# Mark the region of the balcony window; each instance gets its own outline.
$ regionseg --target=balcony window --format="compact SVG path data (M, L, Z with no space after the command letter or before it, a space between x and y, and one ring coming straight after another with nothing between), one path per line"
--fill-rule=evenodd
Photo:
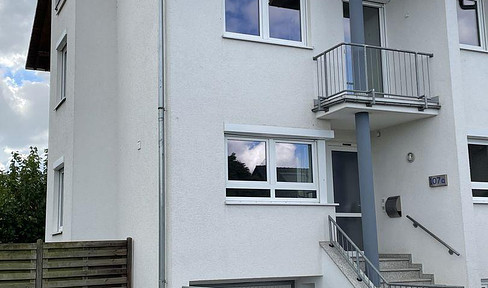
M225 0L225 31L224 36L239 39L297 46L298 45L305 46L305 10L305 0Z
M472 186L472 195L474 200L488 201L488 141L484 141L471 139L468 142L468 146L470 169L471 180Z
M473 47L478 47L486 49L486 41L485 36L486 30L484 18L485 0L457 0L457 15L458 21L459 41L461 45L465 45Z
M227 151L227 182L226 197L233 199L239 198L296 199L318 200L318 184L316 169L316 141L295 141L283 139L263 138L228 137L226 141Z

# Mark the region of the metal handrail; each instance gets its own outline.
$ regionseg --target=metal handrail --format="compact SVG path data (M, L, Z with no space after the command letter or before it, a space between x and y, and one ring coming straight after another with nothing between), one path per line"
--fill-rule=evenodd
M454 255L460 256L460 253L458 252L453 248L424 226L410 216L408 215L405 217L407 218L413 222L413 225L415 228L419 227L422 229L439 242L447 248L448 248L448 253L451 255L456 254Z
M338 248L340 253L345 259L348 264L354 269L357 275L357 281L363 281L369 288L398 288L396 287L405 288L464 288L461 286L435 285L436 284L418 284L396 283L390 283L383 277L379 271L352 240L350 238L337 224L329 214L328 220L329 224L329 236L330 242L329 246ZM363 270L360 265L360 258L362 258L365 264ZM353 251L353 256L351 256L348 252ZM378 282L375 286L374 282Z

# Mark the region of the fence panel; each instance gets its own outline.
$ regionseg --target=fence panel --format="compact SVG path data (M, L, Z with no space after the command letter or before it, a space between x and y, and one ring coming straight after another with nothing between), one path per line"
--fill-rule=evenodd
M0 287L12 288L25 287L41 288L60 287L131 287L132 259L132 238L126 240L106 241L89 241L44 243L40 240L35 244L0 244Z

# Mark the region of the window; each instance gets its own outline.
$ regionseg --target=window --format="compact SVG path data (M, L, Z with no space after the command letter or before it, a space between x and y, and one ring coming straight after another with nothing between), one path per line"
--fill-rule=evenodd
M55 198L55 209L56 233L61 233L63 230L63 224L64 202L64 167L55 171L55 195L54 200Z
M457 0L457 12L459 36L460 44L465 45L479 47L485 49L487 48L486 43L486 32L484 12L487 0Z
M488 288L488 279L482 279L481 282L481 288Z
M294 288L295 286L295 281L276 281L272 282L253 282L233 283L229 283L221 284L217 283L213 284L191 284L192 286L203 287L226 288Z
M226 197L231 198L253 198L282 200L286 199L318 201L317 163L317 145L315 141L299 141L277 138L261 138L227 137L226 141L227 151L227 182Z
M57 47L57 59L58 63L57 68L57 105L55 108L55 110L65 101L66 97L67 69L67 38L66 33L60 42Z
M56 13L57 14L59 14L66 1L67 0L53 0L55 3L55 7L54 5Z
M468 146L470 169L471 180L472 186L472 194L475 200L479 200L484 201L488 200L488 141L482 140L468 139Z
M299 44L303 46L306 44L306 12L305 0L225 0L225 36L242 39L263 41L272 43L290 45L295 45Z

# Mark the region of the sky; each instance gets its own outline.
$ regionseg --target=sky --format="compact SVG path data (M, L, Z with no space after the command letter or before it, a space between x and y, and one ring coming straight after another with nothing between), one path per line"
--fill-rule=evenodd
M25 70L25 65L37 0L0 0L0 170L5 169L8 163L12 151L18 151L22 153L27 153L30 146L38 147L40 151L47 148L48 130L48 107L49 85L49 73Z

